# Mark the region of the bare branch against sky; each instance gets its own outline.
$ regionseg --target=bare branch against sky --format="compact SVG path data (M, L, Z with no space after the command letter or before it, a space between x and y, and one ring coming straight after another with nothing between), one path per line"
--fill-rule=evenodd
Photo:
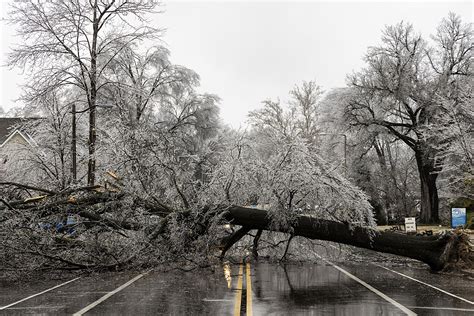
M383 2L379 1L359 2L354 1L338 2L305 1L301 2L245 1L228 2L174 1L163 1L163 13L151 18L152 26L167 29L163 39L171 52L171 60L194 70L201 76L202 90L221 96L221 115L225 122L237 127L244 121L249 110L257 109L265 98L285 97L294 85L305 80L314 80L326 90L346 85L346 75L362 67L362 58L368 47L379 43L381 29L386 25L394 24L402 20L409 22L426 37L434 30L441 19L451 11L459 15L466 23L473 20L473 1L459 2L455 1ZM0 80L0 106L7 110L12 108L22 90L17 86L24 82L19 69L11 70L2 66ZM15 26L1 22L0 64L4 65L9 48L19 39L14 37ZM0 10L2 21L7 17L8 1L2 0Z

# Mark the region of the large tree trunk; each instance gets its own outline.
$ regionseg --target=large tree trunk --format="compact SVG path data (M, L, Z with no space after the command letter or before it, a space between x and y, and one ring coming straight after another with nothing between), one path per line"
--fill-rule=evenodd
M315 218L308 216L298 216L293 226L287 229L280 229L279 231L311 239L326 240L368 249L380 252L389 253L415 259L427 263L433 270L437 271L445 268L460 258L459 246L467 242L464 236L450 233L440 236L414 236L390 232L380 232L370 228L352 227L343 223ZM234 206L227 211L225 218L232 223L243 227L242 231L253 229L273 230L267 211ZM230 248L228 243L226 249ZM236 242L235 238L231 241Z
M385 155L383 151L383 144L379 145L377 137L374 141L374 146L378 159L379 164L382 174L385 179L382 184L384 192L383 191L384 202L378 213L376 217L378 225L388 225L388 211L390 207L391 203L390 194L390 185L388 180L390 176L388 170Z
M96 110L97 88L97 43L99 29L97 13L97 0L94 1L93 21L93 32L92 37L91 60L91 67L89 76L90 82L89 111L89 129L88 152L89 155L88 160L88 185L95 185L96 159L95 155L96 149L96 140L97 136L96 129Z
M437 188L436 183L437 175L426 171L424 171L420 174L421 186L421 221L424 223L439 223L439 202Z
M420 178L421 206L421 212L420 216L421 222L426 223L439 223L439 202L436 182L438 174L432 161L427 161L423 158L421 153L416 153L415 155Z

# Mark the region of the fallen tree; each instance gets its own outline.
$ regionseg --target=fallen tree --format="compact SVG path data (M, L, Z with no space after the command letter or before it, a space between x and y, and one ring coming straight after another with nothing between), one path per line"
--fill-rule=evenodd
M456 264L460 265L473 266L474 262L474 254L470 248L468 236L459 232L447 232L440 235L426 236L418 236L389 232L380 232L372 228L355 226L349 224L306 216L298 216L292 226L278 231L312 239L330 241L381 252L403 256L421 261L429 265L432 270L437 271L449 268ZM248 232L253 229L262 230L274 230L267 211L263 210L233 206L228 209L225 218L232 223L243 227L237 231L227 240L223 253L227 250Z
M161 242L168 240L172 229L171 221L193 222L193 227L187 235L191 241L206 235L210 227L216 221L221 225L227 223L240 226L238 230L223 238L220 257L223 258L228 250L252 230L258 230L254 240L254 250L263 230L289 234L291 238L299 236L315 240L325 240L386 253L398 255L418 260L429 265L432 270L437 271L450 268L454 266L470 267L474 266L474 256L467 236L460 232L446 232L440 235L428 236L415 236L392 232L380 232L370 227L355 226L347 223L304 215L297 215L289 226L275 226L269 211L260 209L222 205L194 210L173 210L155 202L133 199L133 204L160 218L159 223L152 224L134 219L120 220L112 215L118 211L110 207L126 197L125 193L95 192L90 191L77 198L71 198L59 193L38 199L28 199L24 201L11 201L0 207L0 212L12 211L37 213L42 212L43 219L52 212L56 214L63 214L67 212L80 216L88 225L105 227L110 231L116 231L123 235L125 231L143 232L140 238L148 245L143 248L149 249L149 245L161 237ZM43 250L44 257L69 265L90 269L94 266L87 257L80 261L59 256ZM124 264L118 258L115 264L99 265L115 268ZM87 242L80 245L85 247ZM100 211L96 210L100 205Z

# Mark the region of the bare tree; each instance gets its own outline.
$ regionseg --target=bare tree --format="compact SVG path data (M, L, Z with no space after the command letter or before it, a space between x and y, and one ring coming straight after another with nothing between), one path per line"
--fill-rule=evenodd
M110 81L115 84L109 85L105 88L104 97L111 100L118 109L122 118L129 121L131 126L136 125L145 116L157 110L161 104L174 95L173 87L181 87L186 86L190 88L199 82L199 76L191 70L182 66L172 64L169 59L169 51L165 48L161 46L154 46L148 49L142 55L136 45L131 45L120 53L110 66L107 75Z
M321 88L317 85L315 81L310 81L308 82L304 81L300 86L295 86L290 92L290 96L292 96L292 100L290 100L290 104L294 107L300 117L298 124L303 137L307 139L313 139L315 135L319 132L318 125L317 127L319 112L318 106L322 92Z
M472 199L474 195L472 188L472 184L474 180L474 108L472 96L474 81L472 76L460 85L459 93L456 99L452 100L445 98L440 104L440 108L433 123L427 124L423 130L427 140L442 140L437 142L436 150L440 152L441 157L445 163L443 169L440 173L440 184L443 190L443 194L451 199L464 198Z
M437 124L437 115L441 109L440 105L446 98L455 101L459 93L459 85L467 77L472 75L472 30L470 24L463 24L458 16L451 14L439 24L437 33L433 38L435 45L430 48L420 35L415 34L412 25L403 22L394 26L387 27L383 34L381 46L369 48L366 58L367 66L364 70L349 77L350 85L354 88L355 96L349 103L348 112L353 124L364 126L380 126L406 144L414 152L421 184L421 220L425 222L438 222L438 191L436 181L444 163L443 157L440 153L440 143L443 139L427 138L423 130L427 124Z
M269 132L278 134L287 138L295 137L297 135L305 139L309 142L313 142L319 131L317 126L318 120L318 106L322 92L321 88L313 81L303 81L301 85L296 85L289 93L291 98L286 108L282 106L279 100L277 101L266 100L262 102L264 104L263 108L249 113L249 117L252 122L258 123L265 127Z
M98 92L109 83L103 76L110 64L123 49L140 40L157 36L157 30L146 25L144 18L147 13L153 12L157 5L155 1L144 0L132 1L101 1L69 0L40 2L31 0L13 3L10 22L18 26L17 33L23 38L24 43L15 47L9 57L9 66L28 67L32 74L25 96L26 101L31 101L61 86L70 85L76 86L83 91L80 102L86 103L89 115L88 160L88 184L92 185L95 181L96 159L96 112Z

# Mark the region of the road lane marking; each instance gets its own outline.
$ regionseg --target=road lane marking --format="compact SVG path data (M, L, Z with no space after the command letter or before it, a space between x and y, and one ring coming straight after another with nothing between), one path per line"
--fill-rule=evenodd
M8 308L8 311L18 311L25 310L29 311L34 310L53 310L53 311L61 308L65 308L67 306L63 305L57 305L55 306L51 305L47 305L49 306L35 306L17 307L12 307Z
M127 287L147 274L149 273L147 272L137 276L119 287L114 290L103 296L99 299L77 312L72 315L74 316L79 316L84 314L95 307L109 298Z
M211 302L226 302L233 301L233 299L209 299L206 298L202 299L202 301Z
M424 285L430 287L443 293L449 295L453 297L461 300L474 306L474 302L461 297L442 289L430 284L414 278L397 271L391 269L375 263L371 263L374 265L387 270L414 281ZM347 251L338 248L332 245L328 245L331 247L342 251L348 253Z
M449 307L433 307L415 306L409 306L409 308L416 309L420 309L435 310L439 310L456 311L461 311L474 312L474 309L459 308Z
M39 293L34 294L30 296L15 302L11 303L11 304L0 307L0 310L3 310L20 303L30 299L48 292L58 288L75 281L81 278L82 277L77 277L79 278L76 278L53 287L43 291Z
M237 285L237 291L235 299L234 312L234 316L240 316L241 304L242 293L243 277L243 266L241 263L239 266L238 280Z
M461 297L446 291L442 289L422 281L409 276L404 274L388 268L378 264L373 264L375 265L389 271L397 274L404 277L417 282L421 284L425 285L441 292L445 294L449 295L453 297L461 300L472 305L474 305L474 302Z
M371 291L398 308L408 315L413 316L418 315L406 307L394 300L378 290L373 287L342 268L327 260L320 256L321 255L316 254L318 257L335 268L349 277L362 285Z
M246 314L247 316L251 316L253 315L252 304L252 291L251 278L251 274L250 263L247 263L246 266Z

